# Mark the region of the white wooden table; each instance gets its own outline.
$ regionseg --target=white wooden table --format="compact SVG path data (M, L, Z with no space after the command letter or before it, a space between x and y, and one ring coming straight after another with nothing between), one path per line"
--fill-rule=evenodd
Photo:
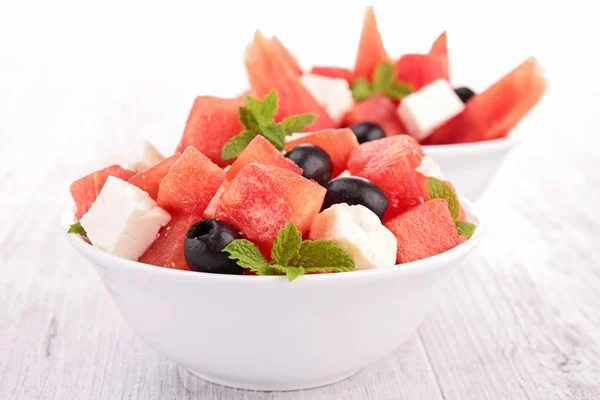
M226 388L198 380L142 343L124 322L89 265L69 247L60 230L59 216L68 198L68 184L134 137L146 136L168 151L176 143L195 90L160 79L93 80L61 75L59 70L14 58L0 59L3 71L11 70L10 79L0 80L0 399L438 399L453 400L508 399L513 400L600 399L600 145L599 88L557 81L533 118L523 124L531 139L509 157L479 204L489 219L489 232L483 244L451 278L437 305L417 332L394 353L347 380L330 386L302 392L278 393L248 392Z

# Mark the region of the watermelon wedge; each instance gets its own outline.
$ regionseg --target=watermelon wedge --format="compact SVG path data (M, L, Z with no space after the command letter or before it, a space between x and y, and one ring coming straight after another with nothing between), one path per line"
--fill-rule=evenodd
M366 10L355 64L354 73L354 79L359 78L365 78L370 80L377 64L390 59L384 47L380 32L379 32L373 7L369 6Z
M167 174L173 165L180 157L181 153L177 153L161 161L146 170L139 173L130 178L128 182L131 184L136 186L148 193L152 199L157 200L160 183Z
M173 165L168 173L160 182L157 198L158 205L173 214L181 213L199 215L203 213L225 179L225 172L204 155L190 145Z
M434 199L419 205L386 222L385 226L395 235L398 245L397 252L397 263L401 264L433 256L446 251L456 246L461 242L453 220L448 209L448 203L442 199Z
M347 112L344 118L344 126L351 126L363 122L371 122L380 126L385 132L387 136L392 136L402 134L406 132L405 128L396 111L397 107L393 100L382 94L377 94L355 104L353 108Z
M243 99L229 99L207 96L199 96L195 100L187 120L184 132L176 151L181 153L189 146L193 146L213 161L217 165L223 167L230 164L222 160L221 151L223 145L233 137L242 132L244 128L239 121L238 108L244 105Z
M277 91L279 99L279 107L275 119L280 122L284 117L305 113L312 113L317 115L317 120L310 126L310 130L317 130L336 127L335 123L325 110L301 83L298 75L289 64L289 59L287 62L274 52L269 42L258 30L245 52L245 64L252 90L259 98L263 98L273 90Z
M399 155L403 155L407 157L413 169L418 167L425 154L421 146L411 137L407 135L396 136L363 143L353 151L348 161L347 167L352 175L359 175L369 161L378 157L384 152L393 152Z
M422 142L426 144L445 144L474 142L494 139L505 137L541 99L547 87L547 82L542 69L535 58L529 58L482 93L474 96L466 105L464 111L437 129Z
M184 270L190 270L184 255L184 242L187 232L191 226L202 219L200 216L185 214L171 216L171 221L159 231L157 238L140 258L139 262L162 267Z
M412 84L417 90L436 80L441 78L450 81L449 70L449 65L447 45L447 36L445 31L434 42L430 51L428 54L406 54L402 56L396 61L397 75L397 79Z
M75 215L78 220L88 211L98 196L105 183L109 176L114 176L123 180L127 181L136 174L132 171L127 170L117 165L113 165L103 169L92 173L77 180L71 184L70 189L71 194L76 204L77 209Z
M320 210L326 190L318 184L288 170L273 166L250 163L240 170L237 175L229 184L221 196L217 208L216 217L232 224L238 229L250 240L257 244L267 256L278 233L289 221L293 221L298 229L303 233L307 233L314 218Z
M303 71L295 57L283 44L275 35L269 41L269 46L271 51L275 56L277 58L283 62L294 72L299 76L303 74Z
M353 72L347 68L339 67L317 66L313 66L310 72L311 74L323 76L332 78L336 78L345 79L350 86L352 84L353 76Z
M289 170L298 174L302 174L303 170L292 161L284 157L282 153L275 148L269 141L262 136L257 136L247 146L228 170L226 175L228 181L231 181L243 167L251 163L256 163L275 166Z
M333 177L337 176L346 170L346 164L353 150L358 147L358 141L351 129L347 128L341 129L330 129L309 133L293 138L285 144L285 150L289 151L300 144L308 143L319 147L329 154L333 164Z

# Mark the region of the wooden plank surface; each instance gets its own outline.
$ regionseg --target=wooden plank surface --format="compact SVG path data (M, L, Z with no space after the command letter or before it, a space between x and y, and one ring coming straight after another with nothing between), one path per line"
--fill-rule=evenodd
M141 342L124 323L89 265L69 247L60 230L58 218L68 198L68 184L134 137L145 136L167 149L175 143L190 102L189 91L154 81L151 91L144 82L63 84L54 71L25 64L12 65L12 69L27 74L27 79L0 81L10 97L0 96L0 216L0 399L435 399L455 400L486 399L600 399L600 213L596 212L600 199L599 118L591 102L581 101L581 91L569 94L555 86L533 119L525 121L521 129L531 134L529 140L509 157L479 205L489 218L489 232L483 244L450 279L438 303L419 330L394 353L345 381L326 387L301 392L279 393L249 392L220 387L197 379Z

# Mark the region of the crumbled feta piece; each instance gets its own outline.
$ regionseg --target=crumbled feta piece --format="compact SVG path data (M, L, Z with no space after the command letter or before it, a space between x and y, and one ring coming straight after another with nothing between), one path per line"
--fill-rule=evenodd
M400 118L403 122L409 134L419 141L423 140L446 121L464 111L464 104L447 81L443 79L438 79L422 88L418 91L402 99L397 111Z
M421 164L414 170L427 177L433 177L444 181L444 177L438 164L429 156L425 156L421 161Z
M170 221L171 217L168 212L157 206L156 202L144 191L116 177L109 176L101 191L89 210L81 219L81 224L85 230L89 239L94 246L112 254L135 261L143 254L156 238L159 229Z
M353 107L353 97L348 82L344 79L327 77L310 74L306 74L301 76L300 80L304 87L309 91L319 104L323 106L334 121L340 124L345 113Z
M163 160L164 158L156 148L152 144L145 140L141 140L133 146L131 151L123 156L122 167L136 172L140 172L147 169Z
M311 240L332 240L335 244L351 254L355 261L358 269L372 269L378 267L391 266L395 265L396 258L397 244L395 237L387 228L382 225L380 219L369 209L361 205L350 205L343 203L334 205L317 215L313 223L309 236Z

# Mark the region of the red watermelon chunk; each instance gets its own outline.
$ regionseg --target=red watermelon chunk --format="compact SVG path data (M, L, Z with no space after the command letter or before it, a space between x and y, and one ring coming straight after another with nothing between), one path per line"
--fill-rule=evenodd
M382 94L377 94L357 103L354 106L344 117L344 126L351 126L364 122L370 122L379 125L385 132L387 136L392 136L402 134L406 132L405 128L396 111L396 105L393 100Z
M475 142L505 137L540 100L545 92L547 86L547 82L542 69L535 58L528 58L524 62L485 91L471 98L467 103L463 112L450 120L436 130L422 142L426 144L443 144Z
M316 75L324 76L326 77L343 79L347 81L351 86L353 79L353 72L346 68L340 67L318 66L312 66L310 73Z
M342 129L329 129L302 135L295 139L291 140L285 144L285 150L289 151L298 145L306 143L315 145L321 148L328 153L331 158L333 165L333 175L334 177L346 170L347 162L353 150L358 147L358 141L352 130L348 128Z
M135 174L133 171L126 170L118 165L113 165L103 169L92 173L77 180L71 184L70 189L71 194L76 204L77 209L75 215L78 220L89 210L99 194L109 176L113 176L121 179L127 181Z
M225 172L199 151L190 145L182 154L172 167L169 172L160 183L157 199L158 205L173 214L184 213L198 215L202 214L225 179Z
M419 205L386 222L385 226L395 235L398 245L397 254L397 263L401 264L426 258L442 253L458 245L460 241L455 225L449 211L447 202L442 199L434 199Z
M295 74L299 76L303 74L303 71L294 55L290 52L276 36L274 36L268 40L269 44L269 48L276 58L283 61Z
M203 218L195 215L183 214L179 215L173 215L171 220L166 226L162 227L157 236L157 238L140 258L139 262L162 267L184 270L190 270L185 258L184 251L184 243L187 232L191 226Z
M244 166L251 163L256 163L275 166L289 170L298 174L302 174L302 169L299 167L292 161L284 157L282 153L275 148L268 140L261 136L256 136L239 156L227 172L227 180L231 181Z
M244 105L243 99L229 99L207 96L199 96L195 100L187 120L183 135L177 148L177 152L182 152L189 146L193 146L213 161L213 162L222 167L226 166L228 163L222 160L221 153L222 147L233 137L239 134L244 129L239 121L238 108Z
M288 63L274 52L270 43L258 30L245 53L245 64L252 90L259 98L263 98L273 90L277 92L279 100L279 107L275 120L279 121L290 116L305 113L312 113L318 116L317 120L310 126L310 130L316 130L336 127L335 123L325 110L302 84L298 75Z
M158 196L159 186L160 183L167 174L173 165L180 157L181 153L177 153L161 161L146 170L139 173L130 178L128 182L133 185L134 185L147 192L152 199L156 200Z
M357 175L365 178L371 181L384 191L389 201L389 205L384 217L384 221L391 219L410 208L422 203L424 200L424 195L423 190L417 179L417 173L414 168L413 164L405 154L403 150L392 147L379 154L379 156L371 159L366 165Z
M441 78L450 81L446 31L444 32L434 42L428 54L407 54L400 57L396 63L397 73L397 79L412 84L417 90L436 80Z
M378 157L384 152L394 152L405 155L413 168L417 168L425 154L421 146L411 137L407 135L395 136L364 143L354 150L349 158L347 167L352 175L358 175L365 167L370 160Z
M307 233L314 218L320 211L326 190L319 185L291 171L273 166L251 163L242 168L223 193L217 206L216 217L232 224L238 229L250 240L254 241L267 256L278 233L289 221L293 221L298 229L303 233Z
M370 80L376 66L382 61L390 60L383 45L383 42L377 26L377 22L373 7L369 6L366 10L355 64L354 73L354 78L365 78Z

